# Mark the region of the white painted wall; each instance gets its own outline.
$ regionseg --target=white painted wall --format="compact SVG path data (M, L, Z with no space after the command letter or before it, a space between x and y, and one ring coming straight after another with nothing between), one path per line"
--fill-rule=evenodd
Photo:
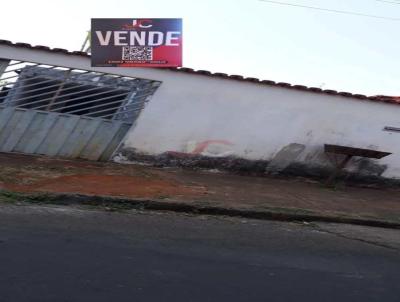
M260 84L158 69L134 68L91 68L89 58L0 45L0 57L17 59L84 69L95 70L162 81L162 85L157 91L126 138L125 146L135 148L140 152L154 155L169 151L191 152L198 143L209 140L223 140L231 142L231 145L211 144L203 153L207 154L222 155L231 154L241 158L271 160L279 150L291 143L305 144L306 148L296 160L308 163L329 164L322 154L323 144L328 143L380 150L395 153L378 161L389 166L384 173L385 177L400 177L400 134L383 131L384 126L400 127L400 105L396 105L329 95Z
M277 152L290 143L299 143L307 146L297 160L305 162L315 162L328 164L326 158L321 155L323 144L328 143L380 150L395 153L378 161L389 166L384 175L388 177L400 177L400 142L400 134L382 131L384 126L400 127L400 105L395 105L296 90L245 82L202 76L171 73L169 81L161 86L140 117L135 128L128 135L126 145L148 154L158 154L168 151L188 152L188 143L210 140L229 140L233 145L228 147L236 156L248 159L260 159L271 160Z

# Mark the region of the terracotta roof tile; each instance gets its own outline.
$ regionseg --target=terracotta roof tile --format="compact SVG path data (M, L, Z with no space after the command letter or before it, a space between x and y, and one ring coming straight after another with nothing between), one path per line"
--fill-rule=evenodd
M245 78L243 76L239 75L230 75L229 78L237 80L242 80Z
M340 92L333 90L323 90L319 88L313 87L309 87L301 85L292 85L288 83L280 82L278 83L273 81L267 80L261 80L256 78L250 77L245 78L240 75L228 75L224 73L213 73L209 71L203 70L195 70L190 68L182 67L180 68L167 68L170 70L178 72L184 72L224 78L245 81L263 85L268 85L284 87L290 89L294 89L326 94L334 95L338 95L344 97L348 97L362 99L367 99L372 101L376 101L396 104L400 104L400 97L379 95L375 96L369 96L358 94L354 94L347 92ZM59 48L50 48L46 46L40 46L42 45L35 46L25 43L13 43L7 40L0 40L0 45L3 45L19 47L35 49L43 51L55 52L86 57L91 57L87 53L79 51L73 51L71 52L65 49Z
M210 71L202 70L197 70L196 73L204 75L211 75L212 73Z
M314 92L319 92L317 93L322 92L324 91L320 88L315 87L311 87L309 88L308 89L308 90Z
M335 95L339 93L338 92L334 90L328 90L330 89L326 90L323 90L321 91L327 94Z
M26 43L15 43L15 45L21 47L32 48L32 46L30 44Z
M359 94L353 94L353 97L360 99L367 99L369 98L365 95Z
M228 78L229 76L229 75L225 73L215 72L217 73L212 74L217 77Z
M350 97L354 94L347 92L339 92L338 94L342 96Z
M185 67L183 67L179 70L182 72L191 73L196 73L196 71L194 69ZM169 68L170 70L175 71L176 71L176 68Z
M38 45L34 47L37 49L44 50L51 50L50 47L39 45Z
M307 86L301 85L293 85L292 87L299 90L308 90L309 88Z
M380 101L392 103L396 103L400 104L400 96L389 96L381 95L378 95L374 96L368 97L368 99Z
M261 83L269 85L276 85L276 82L269 80L262 80Z
M282 87L291 87L293 86L289 83L282 82L279 82L275 84Z
M254 82L257 83L261 81L257 78L251 77L246 77L244 80L251 82Z
M10 41L6 40L1 40L0 38L0 44L7 45L12 45L14 44Z
M82 51L73 51L72 54L84 56L89 57L91 56L87 53Z
M72 54L72 53L65 49L59 48L52 48L54 49L50 49L50 51L55 52L65 53L68 54Z

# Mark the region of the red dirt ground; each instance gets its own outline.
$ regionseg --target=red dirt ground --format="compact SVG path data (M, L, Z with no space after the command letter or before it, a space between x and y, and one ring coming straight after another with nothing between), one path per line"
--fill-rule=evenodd
M177 182L168 180L148 179L142 177L121 175L81 174L73 174L75 175L60 176L55 178L42 180L31 184L12 184L10 183L4 184L4 188L10 190L24 192L30 192L39 191L44 192L75 193L94 195L131 196L143 198L161 198L169 196L182 196L193 197L202 193L202 189L198 187L183 186Z
M46 192L73 193L164 200L175 200L187 203L198 203L229 208L244 208L256 210L271 209L283 210L288 209L356 217L382 218L400 222L400 188L386 189L375 189L343 186L335 190L326 188L318 182L295 178L287 179L267 177L242 176L226 173L213 173L205 171L194 171L175 168L157 168L146 166L58 159L45 157L0 153L0 189L23 192Z

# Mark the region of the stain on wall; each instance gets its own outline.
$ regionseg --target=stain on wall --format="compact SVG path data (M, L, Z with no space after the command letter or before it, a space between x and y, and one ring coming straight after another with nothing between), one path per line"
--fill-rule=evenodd
M296 160L303 151L305 149L305 145L296 143L292 143L279 150L272 159L269 164L266 168L266 172L273 173L277 173L283 170L290 164Z
M254 175L261 176L272 175L280 177L303 177L319 181L325 181L334 169L332 165L322 165L311 163L300 162L295 160L296 156L302 153L305 149L300 146L293 146L288 145L279 155L285 158L289 164L285 167L279 165L280 171L271 173L269 171L272 161L264 160L249 160L233 156L219 157L206 156L199 154L192 154L181 152L165 152L159 155L151 155L140 152L136 149L128 147L122 147L115 157L114 161L125 163L138 163L152 165L158 167L180 167L192 169L200 169L228 171L234 173L244 175ZM362 163L360 169L370 172L364 173L359 173L359 171L352 171L346 170L338 177L337 181L345 180L347 184L354 185L360 185L374 187L398 187L400 184L400 180L385 178L381 176L384 166ZM370 173L371 171L375 174Z
M352 163L356 166L357 172L364 175L368 175L381 176L385 171L388 167L387 165L381 164L376 160L364 158L355 158Z
M186 153L195 155L214 156L219 157L230 156L234 154L232 149L233 143L227 140L206 140L198 142L194 141L189 141L186 146Z

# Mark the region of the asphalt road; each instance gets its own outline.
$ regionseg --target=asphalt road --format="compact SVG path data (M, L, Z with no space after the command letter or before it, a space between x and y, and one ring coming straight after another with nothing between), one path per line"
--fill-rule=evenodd
M122 213L80 209L68 207L16 206L0 204L0 302L36 301L40 302L53 301L108 301L270 301L372 301L387 302L400 300L400 251L383 238L376 245L371 238L381 233L381 229L367 228L362 230L366 237L354 237L351 232L338 226L325 228L319 226L204 216L195 217L171 213L137 212Z

